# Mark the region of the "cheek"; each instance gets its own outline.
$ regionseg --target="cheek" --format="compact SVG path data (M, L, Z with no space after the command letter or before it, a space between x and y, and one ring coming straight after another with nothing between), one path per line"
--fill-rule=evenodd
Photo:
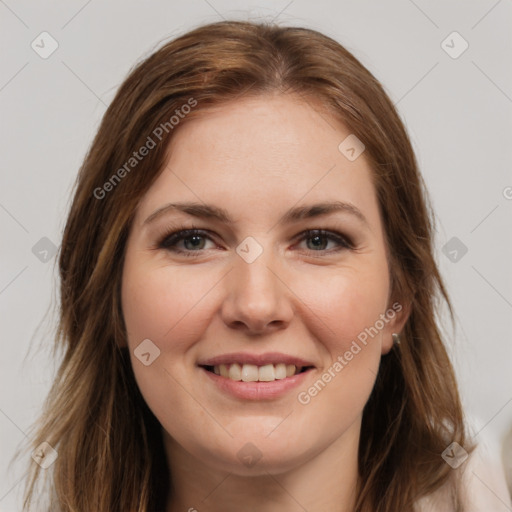
M304 408L316 418L328 416L333 427L333 436L337 430L334 425L346 425L360 414L372 390L379 367L382 347L381 330L374 327L381 324L378 320L385 311L389 284L386 264L362 267L338 269L327 278L317 279L303 279L303 286L297 288L306 305L303 310L303 319L307 319L307 326L317 343L318 350L324 353L324 365L320 370L316 381L310 386L300 390L297 399L300 408Z
M175 433L176 428L180 431L182 425L198 424L207 421L203 408L197 405L183 389L182 383L189 377L186 371L189 365L189 350L201 336L209 319L208 313L205 309L208 293L219 279L210 274L198 276L197 270L183 267L174 269L163 266L147 266L142 262L136 262L135 258L126 262L124 271L122 293L122 308L128 335L128 344L132 366L137 384L147 404L168 431ZM150 339L160 350L159 356L147 366L141 363L134 352L144 339ZM175 411L180 411L181 421L177 423L174 417Z
M206 303L205 298L215 282L212 276L203 275L199 279L196 271L192 268L169 269L164 267L145 270L141 268L134 268L128 265L125 270L125 278L122 296L123 312L128 333L129 343L133 347L145 338L151 339L162 349L179 351L202 331L201 317L206 321L204 308ZM172 344L167 343L172 339Z
M387 294L386 280L379 274L368 274L363 281L360 274L346 272L339 274L320 286L311 282L306 310L310 311L307 315L308 329L317 341L317 347L323 354L324 367L320 368L316 377L304 387L298 390L296 398L296 418L304 418L315 419L309 425L309 438L327 439L334 440L359 418L374 386L379 367L381 355L381 333L370 330L384 311Z
M381 314L385 312L388 290L387 266L374 265L365 267L337 269L322 276L315 275L301 276L297 281L294 290L306 306L303 310L303 317L308 319L310 330L329 351L333 357L350 349L351 341L359 339L363 341L369 328L375 325ZM380 351L379 335L373 335L375 350Z

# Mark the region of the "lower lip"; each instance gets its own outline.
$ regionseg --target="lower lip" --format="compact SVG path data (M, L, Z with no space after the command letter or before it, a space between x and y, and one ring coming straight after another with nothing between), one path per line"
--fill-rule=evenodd
M200 368L220 390L237 398L248 400L269 400L278 398L283 396L288 392L304 383L304 381L311 373L313 369L294 375L294 376L268 382L251 382L237 381L221 376L209 371L202 367Z

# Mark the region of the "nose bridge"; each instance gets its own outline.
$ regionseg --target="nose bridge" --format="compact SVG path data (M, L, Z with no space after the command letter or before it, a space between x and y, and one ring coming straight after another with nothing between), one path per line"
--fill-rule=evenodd
M250 331L262 331L269 328L282 327L289 323L293 313L288 290L284 283L284 279L280 275L280 267L277 263L277 258L270 247L264 247L260 244L256 245L254 240L245 240L237 249L233 271L229 273L226 294L222 310L224 322L231 327L244 328Z

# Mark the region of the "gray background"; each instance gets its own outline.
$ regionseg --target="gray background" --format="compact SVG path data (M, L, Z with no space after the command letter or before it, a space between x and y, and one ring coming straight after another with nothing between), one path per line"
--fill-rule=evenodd
M163 42L199 24L223 19L274 19L280 23L315 28L338 40L357 56L384 85L406 123L437 214L437 258L458 316L456 339L450 348L457 371L463 400L477 440L488 439L498 446L512 422L512 271L512 175L511 171L512 75L509 62L512 54L512 3L507 0L429 2L425 0L363 1L261 1L195 0L187 2L151 1L0 1L0 81L1 157L0 220L1 250L0 285L1 332L0 385L0 511L20 510L18 501L26 466L8 463L17 447L26 441L28 428L38 415L56 367L49 353L55 314L52 308L57 296L55 262L51 249L59 244L75 176L105 110L130 68ZM444 40L455 30L469 43L469 49L454 59L441 47ZM32 41L42 46L40 35L45 30L59 43L56 51L45 60L31 48ZM453 36L447 40L453 54L463 47Z

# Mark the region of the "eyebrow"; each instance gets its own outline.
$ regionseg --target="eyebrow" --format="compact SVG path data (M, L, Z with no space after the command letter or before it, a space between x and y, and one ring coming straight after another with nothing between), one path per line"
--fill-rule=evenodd
M354 205L350 203L339 201L330 201L310 205L294 207L287 211L280 219L280 224L289 224L297 221L340 212L352 215L364 224L367 228L371 230L369 222L360 210ZM214 219L229 225L235 224L226 210L220 207L196 202L180 202L178 203L169 203L159 208L146 218L143 224L146 225L153 222L170 211L180 211L195 217L209 219Z

